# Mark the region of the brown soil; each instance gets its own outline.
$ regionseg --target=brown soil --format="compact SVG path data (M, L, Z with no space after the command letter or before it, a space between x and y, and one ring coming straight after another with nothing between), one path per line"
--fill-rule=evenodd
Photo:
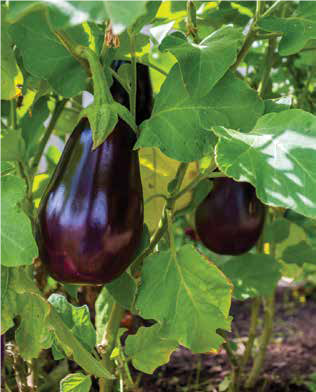
M293 295L298 292L288 288L280 288L277 293L276 308L276 313L272 340L268 348L264 369L258 383L250 392L305 392L309 391L305 384L311 373L316 372L316 305L315 294L304 302L299 301L305 296ZM230 367L224 348L216 355L206 354L194 355L184 348L179 348L171 357L169 363L157 369L152 376L142 374L139 392L217 392L219 385L230 372ZM233 301L231 312L234 319L230 336L238 346L237 351L243 347L242 341L247 337L249 322L250 302ZM262 322L260 318L258 332L260 332Z

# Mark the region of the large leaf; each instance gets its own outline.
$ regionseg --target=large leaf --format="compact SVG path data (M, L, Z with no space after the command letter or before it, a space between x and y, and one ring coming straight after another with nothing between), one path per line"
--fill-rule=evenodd
M232 282L234 286L234 290L233 294L236 299L244 300L253 297L270 295L275 288L278 281L281 277L280 270L281 267L272 256L264 254L252 254L248 253L243 255L232 258L224 264L221 268L225 274Z
M214 86L224 75L230 66L235 62L237 54L237 50L241 42L243 37L240 31L230 26L226 26L214 32L203 40L198 45L190 41L184 34L177 32L167 36L160 46L160 50L169 50L177 59L179 63L185 86L190 94L197 97L202 97L209 93Z
M21 178L10 175L1 178L1 264L7 266L11 266L27 265L32 263L33 259L37 256L38 252L37 247L32 232L31 224L29 219L23 211L16 204L24 199L26 187L24 182Z
M86 72L82 66L61 43L50 29L45 16L44 12L37 11L27 15L17 23L11 26L11 34L15 43L21 52L23 59L24 66L29 73L36 77L47 80L57 93L66 97L70 97L78 94L84 89L86 82L87 76ZM69 36L73 38L79 35L77 30L75 35L68 32ZM81 44L88 44L88 35ZM80 36L83 36L83 28L80 26Z
M88 20L101 23L107 19L111 19L114 33L119 34L134 23L138 17L145 13L146 9L146 1L135 1L131 2L119 1L73 1L53 2L47 1L10 2L9 12L7 17L10 22L15 22L24 16L39 9L42 9L49 13L50 24L57 29L64 28L80 24Z
M113 281L105 285L105 286L108 291L112 296L124 309L131 310L135 299L137 287L136 282L126 271Z
M316 3L313 1L300 1L297 10L294 15L288 18L281 18L273 16L266 17L259 21L258 25L263 29L267 31L284 33L279 45L279 51L280 55L285 56L291 55L301 50L310 39L316 39Z
M16 93L15 84L14 79L18 72L17 66L12 47L11 39L9 35L8 30L9 25L4 20L6 9L5 7L1 7L1 99L5 100L9 100L15 97Z
M92 385L92 384L90 376L87 376L81 373L74 373L68 375L60 381L60 392L89 392Z
M282 259L286 262L292 264L293 263L297 264L301 266L305 263L316 264L316 248L314 248L309 244L305 241L300 241L299 243L290 246L285 249L282 255Z
M95 303L95 322L97 338L97 344L101 343L105 328L110 316L113 304L115 303L115 300L106 288L106 286L104 286L101 291Z
M200 254L190 245L184 245L175 256L168 251L151 254L145 261L142 274L142 282L136 304L143 318L156 320L162 324L159 334L161 338L174 340L195 352L206 352L213 348L217 349L224 340L215 332L219 328L229 330L230 324L229 312L231 297L231 284L215 265Z
M250 130L254 125L259 116L263 113L263 103L258 97L255 91L249 88L246 84L229 73L221 79L207 96L197 99L191 97L184 86L179 66L177 63L171 70L156 99L152 115L149 119L141 124L141 134L135 147L158 147L168 156L174 159L185 162L196 160L210 153L215 142L214 136L209 129L213 126L217 125L228 126L245 131Z
M151 374L153 373L155 369L163 364L168 362L171 354L178 346L178 344L176 340L167 339L162 337L160 332L161 326L157 324L149 328L142 327L138 331L136 335L129 335L126 342L126 353L132 360L133 366L139 370L146 373Z
M248 134L243 134L237 131L221 127L214 129L220 139L216 148L216 160L221 170L238 181L247 181L253 184L257 189L257 195L265 203L269 205L290 208L304 215L311 217L316 217L316 195L315 191L316 181L316 116L298 109L293 109L275 113L267 114L260 118L252 132Z

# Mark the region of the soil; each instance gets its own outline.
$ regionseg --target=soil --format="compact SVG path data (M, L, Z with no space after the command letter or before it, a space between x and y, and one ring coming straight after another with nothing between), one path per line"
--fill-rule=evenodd
M276 312L272 339L267 352L265 363L261 376L256 386L247 392L306 392L310 391L306 385L310 375L316 371L316 294L307 297L297 289L290 287L278 287L276 299ZM169 363L157 369L153 375L146 375L135 372L141 379L138 392L217 392L220 384L230 372L230 367L225 350L221 349L217 354L205 354L193 355L186 349L181 347L172 354ZM234 301L231 310L231 314L234 318L232 325L232 332L229 336L236 344L235 348L237 353L244 348L243 342L248 335L250 307L250 301ZM262 313L258 328L259 334L262 323ZM250 362L248 369L252 366Z

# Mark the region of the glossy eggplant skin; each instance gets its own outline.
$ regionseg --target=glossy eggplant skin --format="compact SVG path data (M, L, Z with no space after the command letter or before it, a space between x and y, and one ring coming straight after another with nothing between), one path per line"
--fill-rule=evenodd
M138 63L136 67L137 71L137 84L136 107L136 124L139 125L145 120L149 118L151 114L153 106L153 95L152 88L148 66ZM111 87L111 92L114 99L118 102L125 106L129 109L129 95L115 78L113 78L113 83ZM118 71L119 67L125 63L129 63L126 61L119 61L113 61L112 68L116 71Z
M238 255L249 251L255 244L259 238L262 231L265 217L265 207L256 196L255 188L251 184L243 182L237 182L230 178L218 178L213 180L213 188L196 210L195 217L196 229L202 243L209 249L215 253L229 255Z
M136 139L135 134L127 124L120 119L113 131L100 147L92 151L92 133L87 119L83 118L74 130L67 142L61 158L40 204L38 218L37 241L41 258L53 278L64 283L85 284L102 284L110 282L121 274L132 261L141 239L143 224L143 198L137 151L132 150Z

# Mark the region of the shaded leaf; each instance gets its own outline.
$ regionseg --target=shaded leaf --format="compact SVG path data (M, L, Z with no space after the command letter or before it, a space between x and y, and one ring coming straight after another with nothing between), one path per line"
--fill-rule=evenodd
M290 264L294 263L302 267L304 263L316 264L316 249L314 248L309 244L305 241L300 241L299 243L290 246L285 249L282 255L282 261L283 259L286 263L290 263Z
M89 392L92 385L91 378L90 376L85 375L81 373L73 373L75 374L70 374L61 380L60 385L60 391L63 392Z

